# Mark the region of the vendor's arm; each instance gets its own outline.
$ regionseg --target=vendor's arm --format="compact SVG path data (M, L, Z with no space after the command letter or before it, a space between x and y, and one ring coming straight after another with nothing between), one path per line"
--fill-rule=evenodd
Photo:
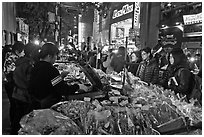
M52 86L54 86L56 92L58 92L62 95L69 95L74 93L80 89L86 92L87 90L88 92L88 87L82 84L80 84L68 85L63 79L64 77L60 74L58 73L60 72L56 72L56 74L57 76L51 80Z
M53 75L52 73L51 83L54 88L54 91L59 93L56 94L67 95L72 94L76 92L78 89L79 91L79 85L75 84L73 85L69 85L65 83L63 79L64 77L64 75L61 75L57 69L55 67L53 71L52 70Z

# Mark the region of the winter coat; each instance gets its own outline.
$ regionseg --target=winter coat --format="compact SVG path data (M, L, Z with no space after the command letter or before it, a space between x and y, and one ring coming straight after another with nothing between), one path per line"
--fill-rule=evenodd
M31 70L33 66L33 62L30 58L24 57L20 57L22 58L17 59L15 63L16 68L15 69L13 73L13 77L15 85L15 86L12 97L18 100L29 103L30 101L30 97L28 91L29 82L30 78Z
M167 87L168 89L168 80L170 76L171 73L170 66L169 64L166 69L160 68L159 69L159 76L158 85L159 85L166 89Z
M135 62L130 63L127 65L129 65L128 70L130 72L134 75L136 76L136 73L139 66L139 63Z
M122 71L126 62L125 61L125 55L121 54L116 54L114 55L113 55L110 65L112 67L114 71L118 73ZM127 56L127 61L128 63L129 59Z
M167 86L177 94L178 93L180 93L182 95L186 95L188 97L190 94L193 88L194 83L192 74L189 69L190 68L186 68L185 66L180 65L178 66L177 67L173 69L173 72L171 78L169 80L169 86ZM171 79L174 77L175 77L177 84Z
M147 62L148 61L142 61L140 64L136 73L136 76L140 78L143 81L148 83L157 84L158 80L159 72L159 68L157 63L155 59L153 57L152 59Z
M34 105L35 103L35 109L44 108L48 108L50 107L61 100L63 94L67 96L74 93L75 92L79 89L79 85L75 84L76 85L67 85L63 80L60 75L59 71L50 63L45 61L41 61L37 62L32 70L31 74L29 90L32 97L32 101Z

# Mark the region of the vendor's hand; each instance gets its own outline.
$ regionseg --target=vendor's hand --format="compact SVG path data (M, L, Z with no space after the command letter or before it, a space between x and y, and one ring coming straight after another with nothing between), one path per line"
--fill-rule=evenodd
M85 91L86 93L89 89L90 88L82 84L77 84L79 85L79 89L81 89Z
M64 72L60 72L62 73L60 74L62 78L66 77L69 73L69 71L62 71Z

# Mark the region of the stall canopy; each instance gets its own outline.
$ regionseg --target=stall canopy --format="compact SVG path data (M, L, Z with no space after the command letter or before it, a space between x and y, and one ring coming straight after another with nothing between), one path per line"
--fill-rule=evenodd
M16 33L16 16L15 3L13 2L3 2L2 5L2 30L5 30L9 32Z

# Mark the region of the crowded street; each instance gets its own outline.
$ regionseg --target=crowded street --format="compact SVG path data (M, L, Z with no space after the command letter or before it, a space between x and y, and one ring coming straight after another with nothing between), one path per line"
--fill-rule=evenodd
M1 112L2 120L2 135L202 135L202 2L137 2L133 1L123 2L85 2L2 2L2 108Z

